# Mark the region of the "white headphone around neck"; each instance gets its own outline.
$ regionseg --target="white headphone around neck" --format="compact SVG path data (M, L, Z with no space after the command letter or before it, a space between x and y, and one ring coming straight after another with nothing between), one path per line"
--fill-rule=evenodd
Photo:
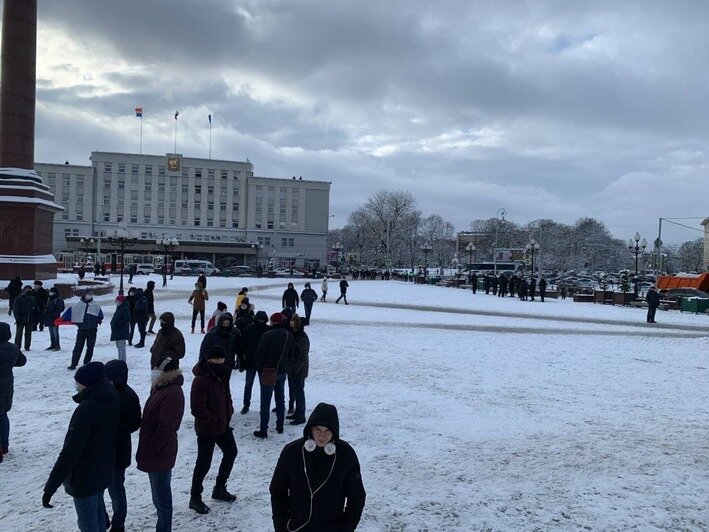
M304 445L305 451L312 452L316 449L317 445L314 439L311 438L306 441ZM324 446L324 451L328 456L332 456L336 451L336 446L334 443L330 442Z

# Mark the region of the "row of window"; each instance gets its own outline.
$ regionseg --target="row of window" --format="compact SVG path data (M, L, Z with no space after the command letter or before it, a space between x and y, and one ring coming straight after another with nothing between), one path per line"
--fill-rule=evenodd
M117 172L120 174L126 174L127 163L116 163L117 167ZM131 175L138 175L140 170L140 164L130 164L130 171ZM113 173L113 163L105 162L103 165L103 169L105 173ZM194 176L198 178L202 177L204 170L203 168L194 168ZM144 174L153 174L153 165L146 165L144 167ZM165 175L165 165L158 165L157 168L158 175L162 176ZM214 178L216 174L216 169L207 169L205 174L209 177ZM229 176L229 170L220 170L219 174L222 179L227 179ZM188 177L191 169L187 167L183 167L181 172L184 177ZM234 175L235 180L239 180L238 175ZM238 174L239 172L234 173Z

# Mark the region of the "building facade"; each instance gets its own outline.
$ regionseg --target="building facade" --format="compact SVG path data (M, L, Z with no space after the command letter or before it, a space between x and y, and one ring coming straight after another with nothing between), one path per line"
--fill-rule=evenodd
M144 155L92 151L90 166L37 163L36 169L65 211L56 216L52 249L57 256L82 249L81 239L102 237L98 253L116 253L106 241L122 221L127 222L129 229L138 239L132 252L142 254L156 251L155 239L176 238L180 243L172 254L176 258L202 258L222 265L259 263L263 265L315 267L325 263L328 224L330 183L292 178L280 179L253 176L253 163L184 157L180 154Z

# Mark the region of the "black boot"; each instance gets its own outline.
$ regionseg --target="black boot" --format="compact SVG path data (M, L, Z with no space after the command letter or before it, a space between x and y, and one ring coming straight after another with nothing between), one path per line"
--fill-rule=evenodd
M241 409L240 414L243 414L241 415L248 413L249 409L249 407L247 406L245 406Z
M262 439L266 439L268 436L266 431L262 431L258 430L256 431L254 431L253 435L258 438Z
M212 499L228 502L233 502L236 500L236 496L228 492L225 486L223 487L214 487L212 494Z
M200 514L205 514L209 513L210 509L202 500L200 496L191 496L189 503L189 508L195 511Z

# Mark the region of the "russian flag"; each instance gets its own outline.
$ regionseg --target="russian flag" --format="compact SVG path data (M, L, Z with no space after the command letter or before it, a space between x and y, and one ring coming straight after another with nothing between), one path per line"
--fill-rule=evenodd
M141 117L142 119L143 108L141 107L136 107L135 109L136 117Z

